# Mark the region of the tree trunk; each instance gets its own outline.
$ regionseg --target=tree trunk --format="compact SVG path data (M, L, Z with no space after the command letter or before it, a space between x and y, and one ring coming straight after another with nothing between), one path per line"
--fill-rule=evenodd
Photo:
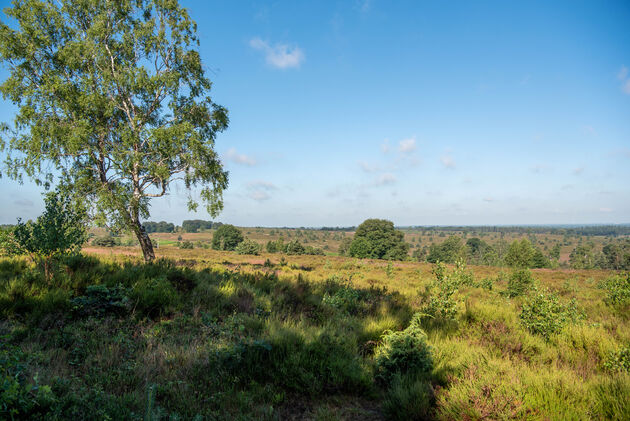
M145 261L146 263L150 263L155 259L155 255L152 242L141 223L137 218L134 222L134 231L141 247Z

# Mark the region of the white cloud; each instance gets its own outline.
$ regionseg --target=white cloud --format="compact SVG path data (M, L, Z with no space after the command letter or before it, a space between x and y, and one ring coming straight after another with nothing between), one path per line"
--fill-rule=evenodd
M365 161L359 161L358 164L363 171L367 173L372 173L378 171L379 171L379 167L372 165Z
M238 153L235 148L231 148L226 152L225 157L226 159L238 164L249 166L253 166L257 164L256 159L250 156L243 154Z
M250 40L250 47L258 51L262 51L265 55L266 62L273 67L280 69L293 68L299 67L306 57L303 52L298 46L290 46L286 44L280 44L270 45L270 43L259 38L256 37Z
M381 186L394 184L397 181L396 176L390 173L384 173L376 179L375 184L375 186Z
M456 163L455 162L451 156L445 155L440 158L441 162L446 168L453 169L456 167Z
M624 66L622 66L617 76L619 80L624 81L628 75L628 68Z
M630 79L627 79L622 85L622 91L627 94L630 95Z
M573 174L576 175L580 175L584 172L585 168L584 166L579 166L581 167L578 167L573 170Z
M603 208L599 208L599 211L605 213L609 213L613 211L613 209L605 207L601 207Z
M261 190L257 190L250 192L248 196L252 199L256 201L264 201L270 199L271 196L266 192Z
M389 139L385 139L381 145L381 151L385 154L389 152L390 150L390 143Z
M401 140L399 143L399 151L402 153L409 153L413 152L416 148L416 141L415 136L409 138Z
M491 197L485 197L484 196L483 201L488 202L494 202L495 199Z
M258 181L253 181L249 183L247 185L249 189L256 189L271 190L275 190L278 188L272 183L267 181L261 180L256 180Z

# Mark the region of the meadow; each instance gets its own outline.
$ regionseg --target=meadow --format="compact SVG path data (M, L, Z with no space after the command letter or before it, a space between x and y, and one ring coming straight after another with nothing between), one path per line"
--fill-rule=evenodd
M145 265L139 247L85 247L82 255L66 257L49 283L38 269L22 257L0 259L0 361L2 365L2 417L10 419L437 419L445 420L468 419L630 419L630 277L616 271L557 269L514 270L500 267L432 264L407 261L393 262L337 256L243 255L197 247L189 251L176 247L177 237L203 243L209 234L154 234L160 243L157 262ZM333 232L325 242L322 233L312 242L334 250ZM271 236L268 229L242 229L261 236L260 242Z

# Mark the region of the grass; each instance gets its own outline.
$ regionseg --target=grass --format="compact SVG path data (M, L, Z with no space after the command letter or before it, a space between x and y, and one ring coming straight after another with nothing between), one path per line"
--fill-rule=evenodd
M158 249L161 260L146 266L132 248L90 249L89 255L70 258L60 266L51 285L25 259L0 257L0 418L31 419L473 419L626 419L630 418L628 358L630 331L623 277L608 271L532 270L532 287L517 295L507 294L511 272L494 267L446 268L446 281L436 281L432 265L407 262L394 263L329 256L246 256L203 249L183 250L167 247ZM447 321L423 313L429 299L448 286L452 303ZM562 324L554 325L555 316L570 310L581 317L564 317Z

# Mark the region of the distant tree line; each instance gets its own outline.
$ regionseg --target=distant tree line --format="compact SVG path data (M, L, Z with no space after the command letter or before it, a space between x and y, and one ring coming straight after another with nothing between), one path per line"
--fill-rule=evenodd
M209 230L213 228L217 228L223 224L219 223L213 223L212 221L198 220L184 220L182 223L182 231L189 233L195 233L201 230Z
M276 240L271 240L267 242L265 248L268 253L285 253L291 255L325 255L322 249L311 246L305 246L297 240L293 240L285 243L283 238Z
M170 233L174 232L176 227L173 223L169 223L165 221L156 222L148 221L142 224L143 225L147 233Z
M424 226L398 227L401 229L406 229L428 233L449 232L478 233L495 233L538 234L565 235L590 236L625 236L630 235L630 224L621 224L619 225L605 225L573 226Z

